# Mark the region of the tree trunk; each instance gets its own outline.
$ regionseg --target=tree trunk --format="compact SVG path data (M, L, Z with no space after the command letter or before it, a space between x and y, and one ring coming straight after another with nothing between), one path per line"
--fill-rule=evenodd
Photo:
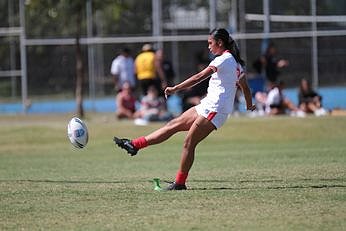
M80 42L81 26L81 9L78 13L76 27L77 25L76 32L76 58L76 86L75 93L77 110L76 111L78 117L82 118L84 117L83 100L83 93L84 73L84 67L81 48Z

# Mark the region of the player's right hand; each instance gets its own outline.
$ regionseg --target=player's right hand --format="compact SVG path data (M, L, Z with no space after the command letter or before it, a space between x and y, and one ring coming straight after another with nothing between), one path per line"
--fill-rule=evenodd
M175 92L174 87L166 87L164 92L165 94L165 95L166 100L168 96L174 94Z

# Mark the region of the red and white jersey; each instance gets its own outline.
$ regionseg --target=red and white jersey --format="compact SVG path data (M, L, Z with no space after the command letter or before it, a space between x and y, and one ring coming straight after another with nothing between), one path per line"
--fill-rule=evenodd
M236 62L236 61L232 55L229 51L225 51L223 54L215 58L209 65L214 71L209 81L209 85L206 97L202 99L201 103L207 106L209 110L214 111L212 112L226 113L228 114L232 112L237 86L236 84L240 75L244 71L240 64Z

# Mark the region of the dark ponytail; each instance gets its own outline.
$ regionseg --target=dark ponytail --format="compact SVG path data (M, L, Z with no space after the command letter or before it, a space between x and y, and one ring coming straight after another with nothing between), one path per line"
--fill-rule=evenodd
M215 29L210 32L210 35L216 40L222 40L223 44L224 44L225 48L229 50L235 59L240 65L245 66L245 64L244 60L241 59L240 55L240 51L236 43L233 39L229 34L226 29L220 28L219 29Z

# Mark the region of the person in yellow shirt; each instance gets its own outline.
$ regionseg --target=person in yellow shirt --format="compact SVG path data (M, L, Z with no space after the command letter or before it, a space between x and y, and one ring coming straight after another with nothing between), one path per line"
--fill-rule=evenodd
M148 87L154 85L158 90L160 92L167 86L165 76L157 57L150 44L144 44L142 48L142 52L136 57L135 62L135 72L143 95L147 95Z

